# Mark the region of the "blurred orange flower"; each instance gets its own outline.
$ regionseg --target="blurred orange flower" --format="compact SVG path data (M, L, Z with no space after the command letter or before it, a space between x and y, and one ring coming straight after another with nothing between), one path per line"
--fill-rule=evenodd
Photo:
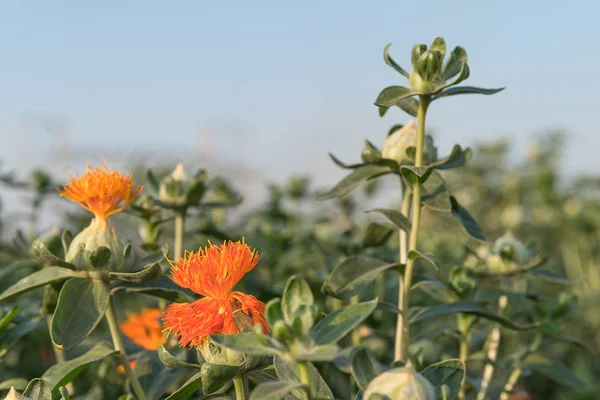
M111 167L105 162L101 168L93 168L88 164L86 172L81 176L72 177L70 183L63 185L63 189L58 189L60 195L72 201L76 202L85 209L93 213L98 219L105 220L108 216L121 211L135 199L142 189L141 185L133 185L133 178L131 174L124 175Z
M163 316L164 329L179 338L179 343L182 347L199 345L214 333L230 334L240 333L234 318L234 313L241 312L250 317L255 324L261 324L265 333L269 328L264 318L265 304L250 295L237 291L232 291L235 285L241 280L243 276L254 268L261 257L242 241L209 246L196 252L187 252L176 263L172 263L171 279L181 287L189 289L205 297L191 303L176 303L169 305Z
M123 374L125 373L125 369L123 365L122 364L117 367L118 372ZM136 364L136 360L132 360L131 359L130 364L131 369L134 369Z
M162 331L162 327L159 321L161 310L157 308L150 309L144 309L138 314L130 314L126 321L122 322L120 326L122 331L131 341L148 350L157 350L159 344L163 344L166 342L166 338Z

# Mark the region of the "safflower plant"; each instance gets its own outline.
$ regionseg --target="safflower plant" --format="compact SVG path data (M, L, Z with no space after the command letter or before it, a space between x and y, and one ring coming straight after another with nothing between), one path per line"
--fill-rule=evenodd
M281 203L286 194L293 203L310 195L307 181L297 178L285 191L272 186L272 198L262 220L248 222L251 229L228 233L219 213L240 203L241 197L221 180L209 178L205 170L188 177L181 163L159 180L151 170L146 177L154 193L144 193L131 174L123 174L108 165L92 168L58 189L59 195L76 203L95 216L87 227L73 237L68 230L20 243L32 249L23 259L37 268L0 293L0 303L13 306L0 320L0 361L14 342L46 324L57 362L32 381L12 380L6 398L43 400L80 398L107 399L223 399L250 400L301 399L314 400L342 398L372 400L515 399L521 378L533 370L573 390L585 385L567 366L548 358L543 349L554 342L567 342L589 351L584 342L561 334L566 320L576 311L577 299L567 290L554 297L531 290L541 278L568 285L572 282L543 269L548 258L532 244L524 244L510 231L492 241L451 190L443 174L462 167L471 159L471 150L456 144L448 156L440 159L433 137L425 133L427 112L435 101L461 94L495 94L502 90L458 85L470 76L466 50L458 46L447 55L445 40L437 37L430 46L416 44L411 52L412 71L406 71L384 50L384 61L408 80L408 86L389 86L375 100L382 117L396 107L417 120L392 126L380 149L367 139L359 163L347 164L330 155L336 165L352 171L333 188L317 197L317 201L337 200L346 228L342 233L323 225L305 233L300 219L286 214ZM378 213L384 221L371 223L363 230L351 221L355 205L347 196L363 183L368 195L381 176L395 176L400 207L365 209L371 219ZM452 265L443 265L421 231L439 214L447 214L463 225L465 244ZM129 207L127 212L137 218L142 252L137 251L109 219ZM284 262L291 253L306 261L273 290L268 262ZM19 319L20 307L43 287L41 314L32 324ZM157 303L120 313L126 299L143 298ZM82 390L77 378L90 370L97 383ZM205 217L206 225L186 232L187 218ZM162 230L172 221L173 237L171 255ZM221 240L206 240L203 246L187 247L197 234ZM104 320L109 331L97 334ZM263 244L260 254L251 241ZM2 343L2 334L13 341ZM317 273L301 270L311 266ZM310 265L318 259L325 265Z

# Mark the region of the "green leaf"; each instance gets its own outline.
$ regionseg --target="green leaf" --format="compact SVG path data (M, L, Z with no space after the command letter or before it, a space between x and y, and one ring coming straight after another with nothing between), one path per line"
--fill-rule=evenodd
M305 388L306 386L301 383L296 382L284 381L275 381L271 382L263 383L254 389L250 396L250 400L279 400L285 397L289 393L293 390L299 388Z
M378 299L373 300L343 307L329 314L320 320L313 328L311 334L315 344L320 345L335 343L351 331L364 320L373 312L377 305Z
M300 361L323 362L331 361L337 357L340 351L340 349L337 345L333 344L327 344L329 345L312 346L307 349L303 349L295 356L296 360Z
M329 399L334 399L333 393L312 363L307 362L310 384L314 399L324 400ZM287 361L280 357L276 356L273 360L273 364L275 368L278 377L280 381L301 382L299 370L296 363ZM297 389L293 391L294 396L301 398L303 390Z
M329 277L323 284L323 291L327 294L342 299L347 299L359 293L377 278L379 274L387 270L395 267L399 267L399 264L391 264L381 260L364 256L353 256L344 260L334 268Z
M168 368L193 368L200 369L202 365L194 364L179 360L169 353L162 344L159 344L157 352L158 353L158 357L162 364Z
M186 400L190 398L196 391L202 387L202 372L198 372L189 379L178 389L168 397L167 396L166 400ZM211 397L201 397L207 399Z
M379 106L388 107L395 105L402 100L416 95L410 88L399 86L391 86L386 88L380 93L375 102L375 105Z
M186 194L186 206L193 206L199 203L206 192L207 188L204 182L200 180L194 182L188 190Z
M419 102L416 98L408 97L410 98L405 98L396 103L395 105L404 111L408 114L416 118L419 104Z
M213 393L218 390L235 377L242 369L243 365L238 366L220 365L208 363L204 363L201 368L202 383L203 391L207 394Z
M90 254L89 259L90 265L95 268L99 269L107 266L112 256L112 251L108 248L104 246L99 246Z
M104 282L81 278L73 278L66 282L61 290L55 312L52 319L51 334L53 343L59 348L67 350L74 347L83 341L94 329L103 317L108 306L110 297L106 286Z
M148 254L135 263L132 269L134 271L141 271L147 269L153 265L158 264L166 258L165 254L168 250L168 245L167 247L153 252Z
M230 335L211 335L210 339L216 343L228 348L241 352L255 355L264 356L280 354L285 350L278 342L271 338L262 334L259 334L252 332L244 333Z
M160 278L162 274L162 270L159 264L154 264L140 271L134 272L109 272L109 278L129 282L133 282L140 283L154 281Z
M581 280L570 280L565 276L546 269L540 270L533 270L528 273L537 279L545 281L551 283L563 285L573 285L578 284Z
M417 63L421 55L426 51L427 51L427 46L424 44L415 44L412 49L411 54L411 60L413 67L413 69L416 68Z
M446 54L446 45L445 41L442 37L438 37L436 38L435 38L431 46L430 45L430 50L439 52L441 55L441 59L443 60Z
M448 359L429 366L422 370L421 373L437 390L440 395L442 386L444 385L448 388L447 395L448 400L454 399L458 394L466 376L465 364L460 359Z
M415 282L416 278L421 277L421 275L417 274L414 276L413 285L410 290L420 290L427 294L434 299L443 303L452 303L458 301L459 297L444 283L434 278L424 275L422 280Z
M392 44L390 43L385 46L384 51L384 61L398 72L407 78L409 78L409 73L406 71L399 65L395 62L389 54L389 48L390 48Z
M67 389L63 386L62 385L59 389L59 391L61 395L61 400L71 400L70 394Z
M465 94L474 94L491 95L499 92L504 90L506 88L499 88L489 89L481 88L470 86L455 86L442 91L442 92L436 94L433 98L435 100L445 97L456 95Z
M423 259L430 263L432 265L438 270L440 269L440 264L436 257L433 254L429 253L423 253L417 250L411 250L408 254L408 258L412 260L419 259Z
M363 248L382 246L390 237L394 230L387 226L375 223L369 223L365 232L364 236L362 240L362 244Z
M359 347L352 352L350 357L351 365L351 371L352 375L356 380L359 387L363 390L365 390L371 380L377 376L377 373L368 352L365 348Z
M22 378L13 378L0 382L0 390L8 390L12 387L19 391L23 391L27 386L29 382L26 379Z
M3 330L7 328L10 323L14 318L16 315L18 311L18 306L14 306L11 310L10 312L0 318L0 334L1 334Z
M432 172L433 168L426 166L419 166L419 167L407 165L402 165L400 168L400 173L409 183L414 184L418 183L423 184L428 178Z
M288 280L282 296L281 305L284 318L287 324L292 324L296 315L297 310L303 305L310 306L314 304L314 297L309 285L304 279L293 276L288 279Z
M0 302L14 297L42 286L63 281L71 277L76 276L76 272L70 269L58 267L48 267L35 272L23 278L3 292L0 296Z
M403 215L400 211L392 209L383 209L373 209L365 211L367 213L371 212L375 212L379 213L383 215L398 228L408 233L409 233L411 228L411 224L407 217Z
M444 68L443 75L445 81L449 80L461 72L463 64L465 64L468 59L466 51L461 47L457 45L451 53L447 62Z
M490 310L490 308L481 304L469 301L460 301L455 303L444 304L417 309L409 318L410 323L422 322L431 319L458 313L463 313L478 316L496 322L509 329L516 330L528 330L538 327L539 323L523 325L519 325L504 317Z
M282 303L280 298L274 298L269 301L266 305L266 309L265 313L266 319L268 323L271 327L278 321L284 321L284 317L282 307Z
M61 241L63 248L63 254L67 254L70 245L73 239L73 235L72 234L69 230L64 230L61 236Z
M423 205L433 210L447 212L451 211L451 204L448 191L445 182L441 176L437 171L433 171L425 183L421 187L421 200Z
M74 265L67 262L59 258L50 252L42 240L35 240L32 244L31 251L32 255L36 257L45 263L51 266L55 266L67 268L72 269L76 269Z
M191 302L195 301L197 298L193 297L192 292L184 290L172 282L170 279L163 275L156 281L155 281L150 284L141 284L129 282L122 283L110 290L112 295L120 292L133 293L140 293L178 303Z
M27 387L23 393L23 395L34 400L52 400L52 395L53 395L51 387L47 381L47 380L36 378L29 383Z
M551 379L561 385L574 389L581 388L584 384L570 369L563 364L559 362L551 360L538 353L534 353L527 356L524 361L524 367L531 369Z
M347 164L341 161L331 153L328 153L333 162L338 166L345 169L355 169L362 166L367 165L364 163Z
M354 189L369 180L384 174L391 172L390 167L370 164L368 165L363 165L356 168L333 188L329 191L318 196L316 200L320 201L343 197L348 194Z
M20 339L34 330L44 325L46 325L45 322L39 319L33 319L26 322L21 323L17 325L11 326L5 329L0 336L0 359L6 354L11 347L17 343Z
M482 229L468 211L459 204L454 196L450 196L450 200L452 208L451 212L453 216L457 218L462 225L465 230L469 235L475 239L484 242L488 242Z
M470 148L467 148L463 150L461 146L457 144L453 148L450 154L445 158L432 163L431 166L437 169L442 170L456 168L463 166L470 158L472 152Z
M156 193L158 193L160 188L160 183L159 181L151 170L147 170L146 176L148 181Z
M42 376L42 377L48 384L53 394L57 393L59 387L64 385L70 382L86 368L90 365L107 357L117 352L106 342L100 342L84 354L71 360L56 364L48 369Z

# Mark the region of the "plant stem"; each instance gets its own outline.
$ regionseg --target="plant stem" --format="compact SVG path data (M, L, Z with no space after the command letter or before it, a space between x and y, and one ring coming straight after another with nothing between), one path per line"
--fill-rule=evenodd
M517 367L511 374L507 382L504 387L503 391L500 397L500 400L508 400L522 372L522 367Z
M351 336L351 340L352 346L359 346L360 344L360 337L359 328L357 327L352 331ZM360 296L356 295L350 298L350 305L354 305L359 303L359 297Z
M176 214L175 221L175 233L174 240L173 259L175 262L182 256L183 252L183 244L184 224L185 212L181 212Z
M501 336L500 331L500 325L495 323L495 326L490 333L488 338L489 344L487 358L488 356L488 362L485 367L479 392L477 396L477 400L485 400L488 387L494 372L495 367L494 365L497 359L497 354ZM507 297L502 295L499 299L499 314L502 314L507 305Z
M308 365L306 361L302 361L304 362L298 362L298 366L300 375L301 382L307 386L306 390L307 396L309 400L311 399L311 395L312 389L310 384L310 380L308 368Z
M141 386L130 365L121 336L118 325L114 304L112 298L109 301L109 306L106 312L106 317L113 342L115 350L117 351L126 374L129 380L135 394L139 400L148 400Z
M401 313L401 328L402 334L396 337L395 350L395 360L409 361L409 351L410 337L408 317L409 311L410 291L412 280L414 265L414 259L407 258L401 291L403 293L399 296ZM408 252L417 250L417 245L421 216L421 186L419 182L413 183L412 194L412 218L411 229L409 237ZM425 130L425 122L427 109L431 100L430 96L420 96L419 106L417 113L417 142L415 158L415 167L419 167L423 165L423 157Z
M247 379L244 373L238 374L233 380L235 391L236 400L246 400L247 398Z
M403 341L403 329L404 321L402 315L398 315L396 330L395 355L396 360L402 359L401 356L401 344ZM399 264L406 265L408 252L407 247L408 244L407 239L407 232L401 229L399 231ZM402 184L403 188L402 196L401 213L404 216L408 218L410 210L411 196L406 185ZM403 279L402 275L399 279L398 298L398 305L403 304L404 291L403 288Z
M62 350L54 346L52 346L52 347L55 357L57 363L62 363L66 361L64 350ZM70 395L74 395L74 387L72 382L68 382L65 386ZM46 316L46 321L49 329L51 332L51 322L52 318L51 314Z
M468 321L464 315L460 314L457 316L458 322L458 326L460 334L459 349L459 358L464 364L466 370L466 366L468 358L468 344L470 339L469 326ZM462 385L458 394L458 398L462 400L465 399L464 385Z

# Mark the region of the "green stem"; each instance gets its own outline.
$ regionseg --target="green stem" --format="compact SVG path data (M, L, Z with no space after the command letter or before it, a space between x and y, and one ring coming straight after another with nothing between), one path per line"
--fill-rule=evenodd
M236 400L246 400L248 391L247 388L247 379L245 374L238 374L233 380L235 391Z
M311 395L312 389L310 384L310 380L308 368L308 365L306 361L302 361L304 362L298 362L298 366L300 375L300 379L303 384L307 385L306 391L307 395L307 397L309 400L311 399Z
M401 291L400 305L402 324L401 328L402 334L396 337L396 344L395 348L400 350L395 353L395 360L409 361L409 355L410 334L408 316L409 312L410 290L412 284L412 280L414 267L414 259L406 259L406 264ZM412 194L412 218L411 229L409 237L408 252L417 250L417 245L421 216L421 186L419 182L413 183ZM415 167L419 167L423 165L423 157L425 130L425 122L427 109L431 100L431 96L420 96L419 106L417 113L417 141L415 159Z
M64 350L62 350L54 346L52 346L55 357L57 363L62 363L66 361ZM72 382L68 382L65 386L70 395L74 395L74 387ZM46 316L46 321L49 329L51 332L51 322L52 318L51 314Z
M183 245L184 223L185 213L181 212L176 214L175 221L175 232L174 241L173 260L176 262L183 254Z
M508 400L513 391L514 387L518 381L522 372L522 367L517 367L511 374L507 382L504 387L502 394L501 392L500 400Z
M470 337L469 329L468 325L469 325L467 317L464 315L460 314L457 316L458 320L458 326L460 334L459 349L459 359L462 361L466 368L468 357L468 345ZM462 385L458 394L458 398L461 400L465 399L464 385Z
M117 351L126 374L135 394L139 400L148 400L141 386L130 365L121 336L118 325L114 304L112 298L109 301L109 306L106 312L106 317L113 342L115 350Z
M352 346L359 346L360 344L360 334L358 326L357 328L356 328L352 331L351 336L351 340ZM350 305L354 305L359 303L359 297L360 296L356 295L350 298Z
M395 359L397 360L402 359L402 351L403 333L404 319L402 315L398 315L397 320L395 350ZM408 243L407 238L407 232L401 229L399 231L399 263L405 265L407 261L407 255L408 251L407 247ZM402 183L403 189L402 195L401 214L408 218L410 210L411 196L406 186ZM399 279L398 298L398 304L400 307L403 303L404 293L403 279L402 275Z

